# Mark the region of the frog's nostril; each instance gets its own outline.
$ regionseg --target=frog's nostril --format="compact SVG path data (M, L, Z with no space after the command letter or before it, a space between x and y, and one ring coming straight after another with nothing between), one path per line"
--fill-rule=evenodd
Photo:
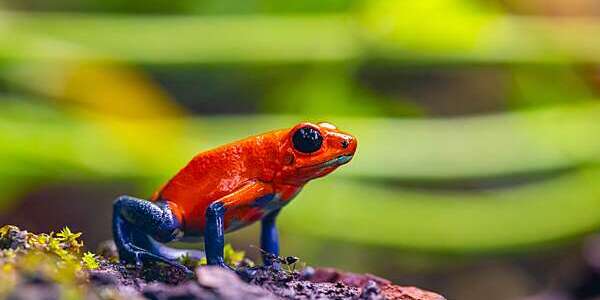
M342 148L346 149L349 145L349 141L345 139L341 142Z

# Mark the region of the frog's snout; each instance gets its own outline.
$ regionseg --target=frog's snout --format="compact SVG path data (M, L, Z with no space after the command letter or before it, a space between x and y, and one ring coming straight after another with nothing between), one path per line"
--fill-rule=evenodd
M357 147L356 137L355 139L352 135L342 134L341 139L339 142L338 151L339 155L335 159L335 165L340 166L345 164L351 161L353 157Z
M338 139L340 149L341 147L341 152L346 156L353 156L357 148L357 141L355 137L351 135L347 134L339 134Z
M349 141L345 139L346 140L343 140L341 144L342 144L342 148L346 149L346 147L347 149L350 143Z

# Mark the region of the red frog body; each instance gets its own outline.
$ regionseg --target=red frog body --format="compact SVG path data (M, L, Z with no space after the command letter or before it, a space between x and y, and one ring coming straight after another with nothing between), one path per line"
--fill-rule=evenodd
M291 201L310 180L324 176L351 160L357 148L357 141L352 135L345 133L328 123L314 124L305 122L288 129L276 130L244 139L198 154L151 198L151 202L124 196L115 201L115 220L112 228L121 257L134 257L136 264L140 262L129 248L141 248L149 251L150 255L171 259L173 251L137 236L139 231L157 241L166 242L183 237L195 237L204 236L206 253L209 263L222 264L222 257L211 257L213 239L217 240L216 256L222 256L222 247L219 243L224 233L241 228L259 220L263 221L261 247L267 252L278 255L278 246L274 220L280 209ZM138 218L147 218L146 222Z

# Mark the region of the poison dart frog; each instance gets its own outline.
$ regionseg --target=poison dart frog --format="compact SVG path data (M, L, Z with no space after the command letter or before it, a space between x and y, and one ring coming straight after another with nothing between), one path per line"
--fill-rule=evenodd
M114 202L113 223L113 234L120 258L123 262L141 266L145 263L158 261L187 270L178 261L179 257L186 254L196 258L206 257L207 263L228 268L223 258L224 234L241 228L260 220L262 225L260 243L265 255L279 255L278 235L275 222L281 208L289 203L301 190L308 181L325 176L352 159L357 148L356 138L339 130L332 124L303 122L291 128L273 131L243 139L196 155L191 161L154 194L149 201L128 196L121 196ZM197 240L203 237L205 251L174 249L162 244L177 240ZM269 263L263 254L264 264Z

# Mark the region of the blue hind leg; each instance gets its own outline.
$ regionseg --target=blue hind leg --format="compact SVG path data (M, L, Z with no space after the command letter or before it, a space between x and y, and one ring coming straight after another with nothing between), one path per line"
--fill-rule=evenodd
M191 273L188 269L173 260L180 251L159 244L154 241L163 242L169 242L176 238L181 229L181 226L171 211L166 203L160 202L155 203L127 196L121 196L114 203L113 210L113 232L114 238L119 254L121 260L127 263L132 263L139 267L148 262L163 262L181 269L187 273Z

